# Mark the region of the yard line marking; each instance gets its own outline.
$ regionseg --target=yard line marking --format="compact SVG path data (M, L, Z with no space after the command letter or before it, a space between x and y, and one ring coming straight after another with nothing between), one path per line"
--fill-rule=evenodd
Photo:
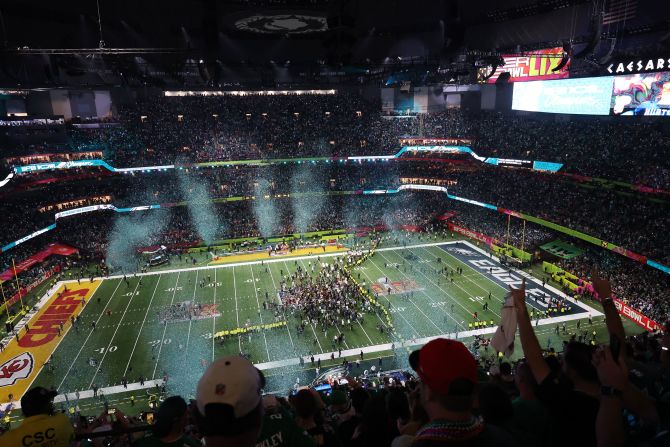
M212 319L212 362L214 361L215 357L215 339L214 334L216 333L215 328L216 312L214 312L214 315ZM213 304L216 305L216 291L217 285L216 272L216 268L214 271L214 282L213 287L214 291L213 294Z
M91 388L94 382L95 378L100 370L112 343L124 317L125 317L127 311L141 281L141 278L137 283L137 284L131 296L130 297L119 322L116 326L115 330L106 348L102 358L98 364L95 371L92 379L87 388Z
M251 272L252 278L252 285L255 295L257 302L258 310L257 308L259 318L260 318L261 325L263 325L263 321L262 314L259 301L258 296L255 278L252 266L249 266ZM268 356L268 361L271 361L271 359L267 342L267 338L264 330L263 332L264 340L266 348L266 352Z
M408 321L400 311L397 311L396 314L398 314L409 326L416 336L420 335L419 331ZM366 278L370 281L370 286L373 282L373 281L370 276L369 276L365 270L361 270ZM390 307L393 308L397 308L388 298L382 294L382 295L388 302ZM377 316L383 324L385 324L383 320L382 321L378 314L377 315Z
M442 288L429 279L427 275L426 275L418 269L419 273L425 277L430 283L437 287L457 304L465 309L468 314L472 314L454 297L452 297L450 293ZM440 308L445 314L447 316L453 320L459 327L464 328L464 326L456 320L450 312L443 308ZM438 302L433 300L431 296L424 290L420 291L430 299L431 303ZM396 269L402 276L409 279L408 275L398 269ZM388 259L382 253L381 257L388 261Z
M106 396L137 390L154 388L163 384L163 379L146 380L143 387L139 382L129 384L127 389L120 385L112 386L98 389L98 393L102 392ZM368 346L361 348L353 348L342 352L343 357L358 357L362 349L365 354L372 354L391 350L391 343ZM255 363L255 367L262 371L299 364L300 358L296 357L264 363ZM583 318L574 318L575 314L558 318L541 320L542 328L535 332L540 335L545 335L555 331L549 325L555 324L558 320L571 321ZM407 341L394 347L410 347L424 344L435 338L454 337L453 333L418 339L414 341ZM458 334L458 339L468 338L475 335L486 335L494 332L493 328L485 328L476 330L466 331ZM76 400L76 393L70 392L57 395L54 399L55 403L65 402L65 394L71 402ZM80 399L93 398L93 390L80 390ZM589 328L605 326L605 320L595 320L593 325L581 326L585 328ZM330 352L314 355L315 359L330 360ZM20 401L13 401L14 408L20 408ZM0 407L3 407L10 402L0 402ZM577 325L569 324L567 328L573 328ZM269 374L265 377L271 377L277 374ZM276 393L285 393L284 389ZM263 394L272 394L268 392Z
M150 307L155 295L161 277L159 274L159 277L146 310L143 321L142 322L137 336L126 366L123 375L124 378L127 373L133 355L141 335L141 332L145 323L147 316L150 310Z
M284 318L287 323L286 325L286 329L289 336L294 353L297 353L297 351L291 335L288 322L288 318L286 314L286 310L277 293L276 283L275 283L271 268L266 267L270 275L273 285L275 289L275 294L274 294L277 299L282 307L283 312L284 314Z
M408 301L412 303L427 320L440 331L443 330L438 326L437 326L433 320L428 317L414 301L413 301L408 297ZM372 260L372 265L374 265L376 269L380 271L380 273L386 277L386 275L384 271L382 271L380 267L373 261ZM423 293L430 298L430 296L424 291ZM386 298L389 302L390 304L390 299ZM431 302L433 302L432 300L431 298Z
M489 282L501 288L507 292L507 289L480 272L476 270L471 266L457 258L450 253L445 250L441 251L445 253L454 259L459 265L462 264L466 266L470 270L474 271L481 277L485 278ZM470 279L470 275L459 275L459 277L465 277L466 280L474 285L485 293L491 293L487 290L474 280ZM428 250L424 248L422 249L430 255L428 256L438 257ZM455 283L454 284L470 296L461 286ZM504 301L501 301L496 298L496 302L503 304ZM501 317L497 313L490 309L488 309L499 317Z
M59 390L63 385L72 368L76 362L83 349L88 341L94 330L92 328L81 347L75 357L71 362L69 367L58 387ZM107 302L107 305L111 301L119 287L122 281L120 279L117 285ZM103 314L102 312L98 315L98 319L96 321L96 327L99 320L102 318ZM92 295L88 302L90 303L93 298ZM96 292L102 285L101 283L96 290ZM58 347L58 345L54 350L54 354ZM65 337L63 335L63 340Z
M190 334L192 326L192 318L189 318L189 326L187 335L187 339L185 347L185 352L189 353L188 352L188 348L190 339ZM199 271L196 271L196 277L194 283L194 288L193 297L191 302L191 306L193 306L195 302L197 287L198 275Z
M452 300L467 312L465 313L470 316L474 313L461 304L459 300L455 297L447 290L438 285L428 277L425 273L421 272L419 267L418 273L424 276L429 282L435 286L444 293ZM475 300L472 295L455 282L451 283L453 284L464 292L469 299L474 302ZM489 310L500 319L500 315L493 310L489 309ZM422 261L425 258L419 257ZM464 327L463 325L459 324L459 326ZM413 253L417 253L414 250ZM382 257L386 258L382 254ZM463 276L462 274L458 276Z
M577 301L548 283L544 287L567 300L576 306L588 312L593 316L602 316L603 313L582 302ZM510 270L528 280L527 282L533 282L538 285L542 284L542 281L538 279L534 276L521 270L517 269L514 267L508 267ZM500 259L496 256L487 254L484 250L465 240L459 241L459 242L466 245L476 251L500 263ZM501 287L507 291L504 287L496 283L500 287Z
M578 302L561 291L546 283L545 288L550 290L564 299L572 303L583 310L592 314L592 316L602 316L603 314L597 310L589 306L582 302ZM533 282L538 285L541 285L541 281L532 275L512 267L508 267L509 270L527 279L527 282ZM500 263L500 259L494 255L490 255L478 247L465 240L459 242L464 244L476 251ZM509 290L487 277L489 280L507 292ZM531 306L537 310L543 310L538 307ZM477 271L470 266L469 266L472 270ZM447 250L441 250L445 252Z
M232 269L233 283L234 289L235 311L236 309L237 328L240 328L239 315L238 305L237 298L236 277L235 274L235 269L234 265ZM241 340L241 335L238 334L238 340L239 352L242 353Z
M167 328L168 320L167 322L167 318L164 323L164 330L162 336L158 354L156 357L156 361L154 369L152 375L152 381L155 377L155 376L163 345ZM177 289L180 273L179 271L178 273L171 300L170 306L173 304Z
M150 272L133 274L137 277L182 272L186 272L211 269L218 269L260 264L263 262L268 264L273 263L285 262L291 260L312 259L317 256L323 258L327 258L348 255L346 250L341 252L337 252L290 257L274 259L266 259L254 261L247 261L235 263L223 264L219 266L203 266L180 269L174 269L158 270ZM410 245L402 247L387 247L375 250L379 252L401 249L409 249L423 247L428 247L446 245L452 245L460 243L468 243L462 239L457 241L448 241ZM104 280L123 278L123 274L119 275L113 275L102 277L93 277ZM78 280L74 279L72 280L61 280L57 284L75 283Z

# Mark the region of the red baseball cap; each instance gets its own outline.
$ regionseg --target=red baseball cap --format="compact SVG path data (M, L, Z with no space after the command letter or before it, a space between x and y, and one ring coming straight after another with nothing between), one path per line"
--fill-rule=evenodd
M477 381L477 362L464 344L456 340L437 338L424 345L421 349L410 353L409 362L413 370L416 371L421 380L434 391L444 394L449 394L451 384L457 379L465 379L474 385Z

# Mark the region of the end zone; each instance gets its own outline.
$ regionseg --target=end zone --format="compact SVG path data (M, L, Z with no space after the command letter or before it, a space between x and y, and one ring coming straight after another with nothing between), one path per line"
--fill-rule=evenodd
M92 282L85 281L80 284L61 284L44 302L39 304L39 310L33 314L25 324L19 325L15 334L7 343L0 355L0 401L7 402L19 399L32 384L35 379L72 326L71 319L79 315L102 281L96 280Z

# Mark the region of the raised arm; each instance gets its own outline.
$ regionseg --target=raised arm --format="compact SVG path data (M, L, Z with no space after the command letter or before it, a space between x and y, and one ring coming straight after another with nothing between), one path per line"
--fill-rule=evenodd
M601 301L605 315L607 328L610 335L618 338L620 345L623 346L625 342L625 331L619 314L612 298L610 282L606 279L599 276L597 269L593 268L591 276L593 287Z
M517 289L509 288L511 293L516 311L522 348L527 362L537 382L540 383L550 374L550 369L543 357L541 347L532 327L530 318L525 301L525 279L524 277L521 288Z

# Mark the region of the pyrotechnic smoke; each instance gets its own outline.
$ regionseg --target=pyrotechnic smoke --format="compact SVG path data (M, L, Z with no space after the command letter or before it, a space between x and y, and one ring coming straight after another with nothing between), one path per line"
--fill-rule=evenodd
M178 181L182 196L187 202L189 214L199 236L207 246L215 241L217 233L219 229L219 223L208 189L208 184L206 180L202 178L197 178L182 171L178 175Z
M313 164L303 164L294 171L294 175L291 178L291 191L292 195L291 202L293 211L294 227L298 232L303 233L307 231L312 223L317 220L327 197L323 195L324 189L324 180L325 171L319 167Z
M254 193L255 199L253 202L253 209L261 236L266 238L271 236L277 227L278 221L278 212L272 196L270 181L264 178L258 178L254 186Z
M107 264L115 270L119 268L126 273L137 271L137 262L139 258L136 250L140 247L152 245L156 242L152 239L157 236L165 229L170 216L170 210L148 210L148 211L117 215L114 225L108 237Z

